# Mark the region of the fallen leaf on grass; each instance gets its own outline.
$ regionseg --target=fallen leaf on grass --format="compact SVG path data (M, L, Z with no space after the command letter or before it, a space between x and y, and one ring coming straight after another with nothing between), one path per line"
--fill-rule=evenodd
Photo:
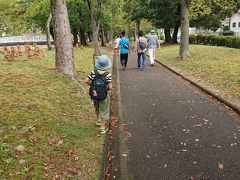
M224 167L224 165L222 164L218 164L218 168L222 170Z
M70 156L74 155L76 153L71 149L70 148L67 152L67 155Z
M76 168L68 168L68 172L72 174L77 174L77 172L78 172Z
M18 146L14 149L18 150L16 151L22 153L25 149L25 147L21 145Z
M124 157L127 157L127 154L120 154Z
M35 138L29 138L29 140L31 143L33 145L37 143L37 139Z

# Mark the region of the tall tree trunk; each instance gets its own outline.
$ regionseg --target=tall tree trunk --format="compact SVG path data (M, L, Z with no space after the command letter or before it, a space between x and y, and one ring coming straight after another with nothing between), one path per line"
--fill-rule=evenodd
M115 17L115 11L116 10L112 9L111 18L111 23L109 35L109 45L111 49L112 45L114 45L113 32L113 24Z
M50 29L50 25L52 18L52 14L51 10L50 10L48 18L45 26L46 38L47 42L48 50L51 50L52 48L51 39L50 36L51 38Z
M96 21L94 16L92 15L94 17L91 17L91 21L93 33L92 36L93 36L94 48L94 55L96 56L100 55L100 51L98 39L99 26Z
M73 30L73 34L72 32L73 36L73 46L75 47L77 45L78 41L78 35L77 30Z
M101 30L102 38L102 46L106 47L106 41L105 32L103 28L101 28L102 32Z
M172 40L173 43L176 44L178 43L177 38L178 33L179 29L179 24L175 24L173 35Z
M109 33L109 46L112 47L113 43L113 33L112 29Z
M55 60L56 69L64 74L67 74L74 78L76 74L74 69L73 48L71 37L71 33L68 15L65 0L51 0L51 6L53 17L53 24L55 36L56 62Z
M89 32L88 31L88 36L89 42L92 42L93 38L92 39L93 34Z
M189 47L189 12L190 0L181 0L181 38L180 47L179 56L180 54L180 59L184 59L190 56Z
M101 54L100 51L98 40L99 24L98 20L95 19L98 18L94 12L94 8L92 3L94 3L90 0L86 0L88 1L88 3L91 19L92 33L94 45L94 56L99 56Z
M54 28L50 26L50 33L52 37L54 42L55 42L55 41Z
M79 32L80 40L81 45L86 46L87 44L85 32L83 28L83 27L80 26Z
M137 34L137 36L141 29L141 20L139 19L137 20L136 21L136 27L137 33L136 31Z
M129 34L130 30L129 32L130 26L129 28L130 25L129 24L131 23L127 22L124 26L125 33L128 37L129 40L130 38L130 32Z
M166 43L171 43L171 39L170 28L166 27L164 28L165 42Z
M138 36L136 26L134 29L134 43L136 41L137 37Z

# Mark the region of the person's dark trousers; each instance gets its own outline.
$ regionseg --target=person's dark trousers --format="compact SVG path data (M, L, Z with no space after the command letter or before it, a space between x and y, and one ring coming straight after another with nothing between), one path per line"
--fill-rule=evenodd
M121 65L127 67L128 58L128 54L120 54L120 57Z
M138 68L140 68L141 64L141 59L142 53L138 53Z
M141 57L141 53L138 53L138 57L137 61L138 65L138 68L140 68L140 63Z

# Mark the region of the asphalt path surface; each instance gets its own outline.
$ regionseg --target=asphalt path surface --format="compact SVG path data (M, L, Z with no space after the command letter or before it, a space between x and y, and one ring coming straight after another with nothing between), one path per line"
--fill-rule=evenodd
M205 179L214 180L236 180L240 179L240 121L239 116L229 111L221 104L217 102L207 95L155 62L155 67L149 67L149 58L145 71L137 70L137 58L136 54L131 54L129 58L128 66L126 70L119 69L120 77L121 103L122 106L123 124L126 129L125 136L128 153L126 159L129 179L140 180L172 180L176 179L191 180ZM111 177L118 179L117 175Z

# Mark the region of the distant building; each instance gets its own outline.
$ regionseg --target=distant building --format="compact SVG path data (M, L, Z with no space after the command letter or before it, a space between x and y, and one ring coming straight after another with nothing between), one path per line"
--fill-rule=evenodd
M240 8L238 11L229 18L227 18L223 21L222 22L222 27L218 29L218 30L214 32L210 30L199 28L194 27L190 27L189 32L191 34L217 34L222 33L225 28L230 30L233 31L235 36L240 36Z
M229 20L230 30L234 31L234 33L236 36L240 36L240 8L237 13L233 14L231 18Z

